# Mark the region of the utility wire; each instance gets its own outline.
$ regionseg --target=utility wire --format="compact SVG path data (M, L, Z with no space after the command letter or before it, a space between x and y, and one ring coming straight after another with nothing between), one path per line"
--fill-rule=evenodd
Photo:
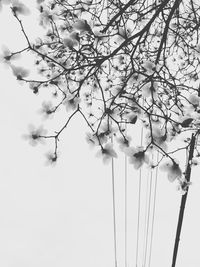
M146 188L145 197L146 195L145 200L146 200L145 203L145 211L144 226L144 230L143 245L143 252L142 263L142 267L144 267L145 250L146 239L147 225L147 219L148 215L147 217L148 202L149 188L149 174L148 172L148 176L146 180Z
M141 202L141 184L142 174L142 170L140 167L139 173L139 177L138 194L138 205L137 222L137 232L136 241L137 239L136 244L136 262L135 266L138 267L139 267L138 264L138 260L139 244L139 240L140 224L140 218ZM141 134L140 138L141 136L140 143L142 147L143 141L143 126L141 130ZM144 101L143 102L144 104Z
M125 178L125 186L124 191L125 189L124 193L125 197L124 202L125 200L125 215L124 213L125 219L124 217L125 223L125 237L124 241L125 241L124 247L125 251L124 250L125 254L125 267L129 266L128 265L127 258L128 254L127 256L128 241L127 237L128 227L128 205L127 207L128 199L128 183L127 166L127 156L128 155L124 154L124 166L125 170L124 174ZM125 123L125 130L127 130L127 126Z
M139 188L138 192L139 190L138 195L138 207L137 222L137 234L136 249L136 267L138 267L138 259L139 243L139 239L140 223L140 217L141 201L141 179L142 173L140 168L139 179Z
M144 259L143 266L145 267L146 265L147 252L148 242L149 231L150 217L151 202L152 188L152 184L153 172L151 169L150 180L149 190L148 203L147 219L146 230L146 239L145 246Z
M117 261L117 243L116 226L116 209L115 192L115 181L114 164L114 160L113 157L111 161L112 173L112 195L113 211L113 228L114 234L113 232L114 236L114 253L115 267L117 267L118 266Z
M151 232L150 241L149 256L148 267L150 267L151 263L152 249L153 242L154 226L155 214L156 204L157 188L158 171L158 167L156 167L155 180L154 189L153 206L152 217ZM159 154L157 151L157 163L159 159Z

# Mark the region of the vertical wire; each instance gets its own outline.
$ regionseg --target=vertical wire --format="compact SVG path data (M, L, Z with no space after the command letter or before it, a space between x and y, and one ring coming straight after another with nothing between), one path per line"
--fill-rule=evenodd
M152 218L151 231L150 242L149 257L148 267L150 267L151 263L152 249L153 241L154 225L155 217L156 201L157 191L157 187L158 171L158 167L156 167L155 180L154 191L153 206L153 213ZM157 151L157 163L159 159L159 154Z
M127 191L128 186L127 167L127 157L125 153L124 159L125 161L124 160L125 166L125 267L127 267L127 229L128 231L127 222L128 220L127 219L128 215L127 210L128 209L127 204L128 201L127 200L128 196Z
M136 240L137 238L136 245L136 267L138 267L138 260L139 244L139 239L140 223L140 218L141 202L141 180L142 174L142 170L140 167L139 173L139 177L138 194L138 205L137 222L137 236ZM143 139L143 128L142 126L141 133L141 138L140 143L142 147Z
M146 194L145 211L144 226L144 230L143 245L143 250L142 265L144 267L145 250L146 239L147 225L147 219L148 215L147 217L148 209L148 203L149 187L149 174L148 172L148 176L146 180L146 192L145 196Z
M116 209L115 192L115 181L114 164L114 160L112 157L111 161L112 175L112 194L113 210L113 223L114 239L114 253L115 267L119 266L117 264L117 244L116 227Z
M116 208L115 191L115 178L114 165L114 161L113 156L111 160L112 176L112 193L113 211L113 225L114 243L114 257L115 267L119 266L118 265L117 256L117 239L116 222ZM109 15L110 17L108 6L108 0L107 3L107 23L109 20ZM107 49L109 53L110 51L110 46L109 48L110 43L110 39L108 36L108 45ZM109 75L110 73L110 63L109 61L108 65ZM113 143L113 135L111 138L111 142Z
M149 228L150 214L151 202L152 186L153 171L151 170L150 180L149 197L147 198L148 200L148 208L147 215L146 230L146 238L145 242L144 259L143 266L145 267L146 265L147 249L148 244Z

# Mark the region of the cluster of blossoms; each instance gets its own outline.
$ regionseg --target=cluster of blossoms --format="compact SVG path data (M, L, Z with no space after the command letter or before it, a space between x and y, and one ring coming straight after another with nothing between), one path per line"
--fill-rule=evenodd
M104 2L96 0L61 0L37 1L38 5L40 24L46 31L44 38L38 38L34 43L30 42L20 17L30 12L22 3L13 0L4 2L10 2L13 14L18 22L24 35L27 45L23 50L12 53L8 50L4 51L3 58L10 66L17 79L28 84L33 93L37 95L47 87L54 97L52 103L44 103L42 110L47 116L64 108L69 115L62 128L57 131L55 135L38 134L38 140L45 138L54 139L55 147L52 158L56 161L59 137L76 114L80 114L89 127L90 131L86 137L89 144L97 148L97 154L102 156L104 162L108 162L111 158L118 156L113 146L118 143L120 148L129 158L135 169L139 169L144 164L156 167L162 160L166 160L161 168L168 173L169 181L179 180L185 183L182 171L176 159L176 153L182 150L188 150L191 143L191 133L195 136L196 143L194 157L199 158L198 141L200 125L200 97L199 80L200 76L199 57L200 52L199 35L200 7L197 0L185 3L179 0L154 1L138 0L125 2L121 1L110 1ZM25 52L30 52L34 54L36 59L35 64L39 72L44 78L40 80L29 79L28 71L11 63L13 58ZM143 127L145 135L143 144L139 146L133 142L135 138L128 133L131 127L136 125ZM152 164L149 158L152 151L158 151L161 159L156 164ZM178 140L182 140L181 146L170 146Z

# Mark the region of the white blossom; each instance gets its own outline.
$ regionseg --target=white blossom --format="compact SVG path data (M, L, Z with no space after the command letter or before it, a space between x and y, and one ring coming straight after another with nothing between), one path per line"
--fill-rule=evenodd
M155 69L155 64L152 62L148 60L147 61L143 63L143 68L145 69L146 73L150 75L154 73Z
M153 97L154 99L157 98L157 83L147 82L149 83L147 83L143 86L142 87L143 96L146 97Z
M130 147L126 149L124 149L125 154L129 157L129 161L131 165L132 163L135 169L139 169L144 163L148 163L149 162L149 158L146 154L146 152L145 152L143 147L141 146L139 146L135 148L131 147Z
M11 65L12 73L13 71L14 76L16 76L18 80L24 79L23 78L28 76L29 75L29 71L22 67L18 67L18 66Z
M118 144L119 142L119 146L120 150L124 151L125 150L130 146L131 138L132 137L125 135L127 136L122 136L118 138L117 139Z
M92 148L98 145L99 145L99 143L98 139L96 135L89 132L87 133L86 134L86 140L90 147Z
M2 8L4 3L5 4L10 4L11 2L11 0L0 0L0 11Z
M97 152L96 156L98 157L102 157L103 161L103 163L107 164L108 163L109 163L112 158L117 158L117 153L114 151L113 146L111 143L107 143L105 146L100 149L101 150Z
M71 95L69 96L63 101L63 105L65 106L67 112L70 111L75 111L73 110L77 109L78 105L80 102L80 98L76 96Z
M167 143L166 143L168 135L167 137L167 135L164 128L162 128L162 129L156 126L153 126L152 128L152 132L149 133L148 138L149 139L151 139L151 133L153 138L153 139L156 144L157 145L166 151L167 149Z
M63 40L63 42L64 46L69 47L67 48L71 49L78 45L79 43L80 37L79 39L79 34L76 32L74 31L67 35Z
M12 0L12 8L13 12L17 15L28 15L30 14L30 10L22 3L17 0Z
M80 19L78 20L73 24L73 28L81 32L81 33L84 32L91 32L91 30L90 26L87 22L86 20Z
M0 54L0 62L4 63L9 65L11 61L12 60L16 59L20 57L20 54L16 54L15 52L15 54L11 53L11 51L6 47L2 47L2 54Z
M46 0L37 0L37 3L40 4Z
M179 164L174 161L170 160L167 161L160 166L160 170L167 172L168 179L170 182L174 182L176 179L179 180L181 179L182 175L182 171L179 166Z
M195 106L199 106L200 101L200 97L194 94L190 94L188 98L189 102L193 105Z

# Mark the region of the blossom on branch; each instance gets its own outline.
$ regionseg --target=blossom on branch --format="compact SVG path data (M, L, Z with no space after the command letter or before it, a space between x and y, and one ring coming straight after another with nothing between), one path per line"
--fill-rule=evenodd
M63 42L64 46L69 47L67 48L72 49L76 46L78 46L80 38L79 39L79 34L77 32L73 32L71 33L67 36L67 37L63 39Z
M40 126L39 128L35 128L33 125L29 125L29 131L30 133L22 136L25 140L29 140L30 144L34 146L38 144L39 143L44 143L44 141L43 137L46 135L47 131L42 128L44 127Z
M117 140L121 150L127 154L130 162L137 170L145 164L149 165L158 166L164 157L172 159L180 149L188 151L191 133L195 135L196 140L195 147L196 158L200 144L198 140L200 132L200 94L199 79L200 75L199 56L200 48L198 35L200 12L198 1L194 0L186 5L181 1L158 1L152 5L146 0L137 2L135 7L131 2L116 4L114 0L102 5L101 1L83 0L78 1L74 0L44 1L38 0L39 24L43 26L44 35L37 38L33 45L29 38L28 27L24 27L24 21L20 20L17 16L28 14L26 7L17 0L12 0L11 5L12 12L24 37L27 46L23 49L12 53L8 50L4 51L0 61L8 63L17 79L25 82L36 95L39 91L43 91L51 97L56 96L56 106L47 101L42 103L42 110L46 115L55 114L54 120L61 106L72 112L69 121L75 112L80 114L92 132L86 138L88 143L93 146L100 145L100 154L106 162L117 155L114 149ZM15 56L29 53L35 57L34 64L40 77L36 81L33 76L29 79L27 70L23 67L15 67L11 61ZM170 182L180 178L182 173L178 164L172 160L162 168L167 171ZM60 129L55 129L55 135L45 137L52 140L55 155L60 144L58 136L67 128L69 120L65 121ZM129 137L128 133L137 131L138 127L143 127L146 140L142 147L137 145L137 135ZM163 158L157 163L150 163L148 154L152 149L158 151ZM34 140L41 140L41 135L35 129L31 135ZM171 141L177 138L177 147L172 151L173 144ZM11 2L5 0L0 4ZM109 20L105 15L109 12ZM113 144L109 143L112 138ZM133 147L134 143L137 147Z
M46 154L47 160L46 164L48 165L55 166L56 162L57 164L58 157L57 153L53 152L49 152Z
M76 110L77 109L79 104L81 100L79 97L71 95L70 95L63 101L63 105L65 106L67 112Z
M21 80L29 75L29 71L22 67L14 66L15 65L10 65L13 73L14 75L15 77L16 75L17 80Z
M30 10L22 3L17 0L12 0L12 10L14 14L18 16L19 15L28 15L30 14Z
M86 140L90 147L93 148L98 145L99 145L99 141L97 136L95 135L97 134L93 134L89 132L87 133L86 134Z
M5 4L10 4L11 2L11 0L0 0L0 11L2 8L4 3Z
M140 168L141 168L144 163L149 163L149 158L146 154L146 152L142 146L139 146L135 148L131 147L128 148L124 150L126 155L128 156L130 164L134 164L133 165L136 170Z
M19 53L15 54L17 53L12 53L7 47L3 47L2 50L3 53L0 55L0 62L4 63L9 65L11 62L11 60L14 60L19 58L20 56L20 54Z
M177 179L178 180L180 180L182 176L182 170L180 168L179 164L174 161L170 160L167 161L160 166L160 170L167 172L167 176L169 181L172 182L173 182Z
M73 28L76 30L80 31L80 33L88 32L92 32L91 28L87 22L86 20L79 20L81 19L77 20L73 25Z
M188 99L191 104L196 107L199 106L200 102L200 97L195 94L191 94L191 96L190 94Z
M96 156L98 157L102 157L103 161L103 163L107 164L108 163L109 163L112 158L117 158L117 153L114 151L113 146L111 143L107 143L104 147L101 147L100 151L97 152Z

